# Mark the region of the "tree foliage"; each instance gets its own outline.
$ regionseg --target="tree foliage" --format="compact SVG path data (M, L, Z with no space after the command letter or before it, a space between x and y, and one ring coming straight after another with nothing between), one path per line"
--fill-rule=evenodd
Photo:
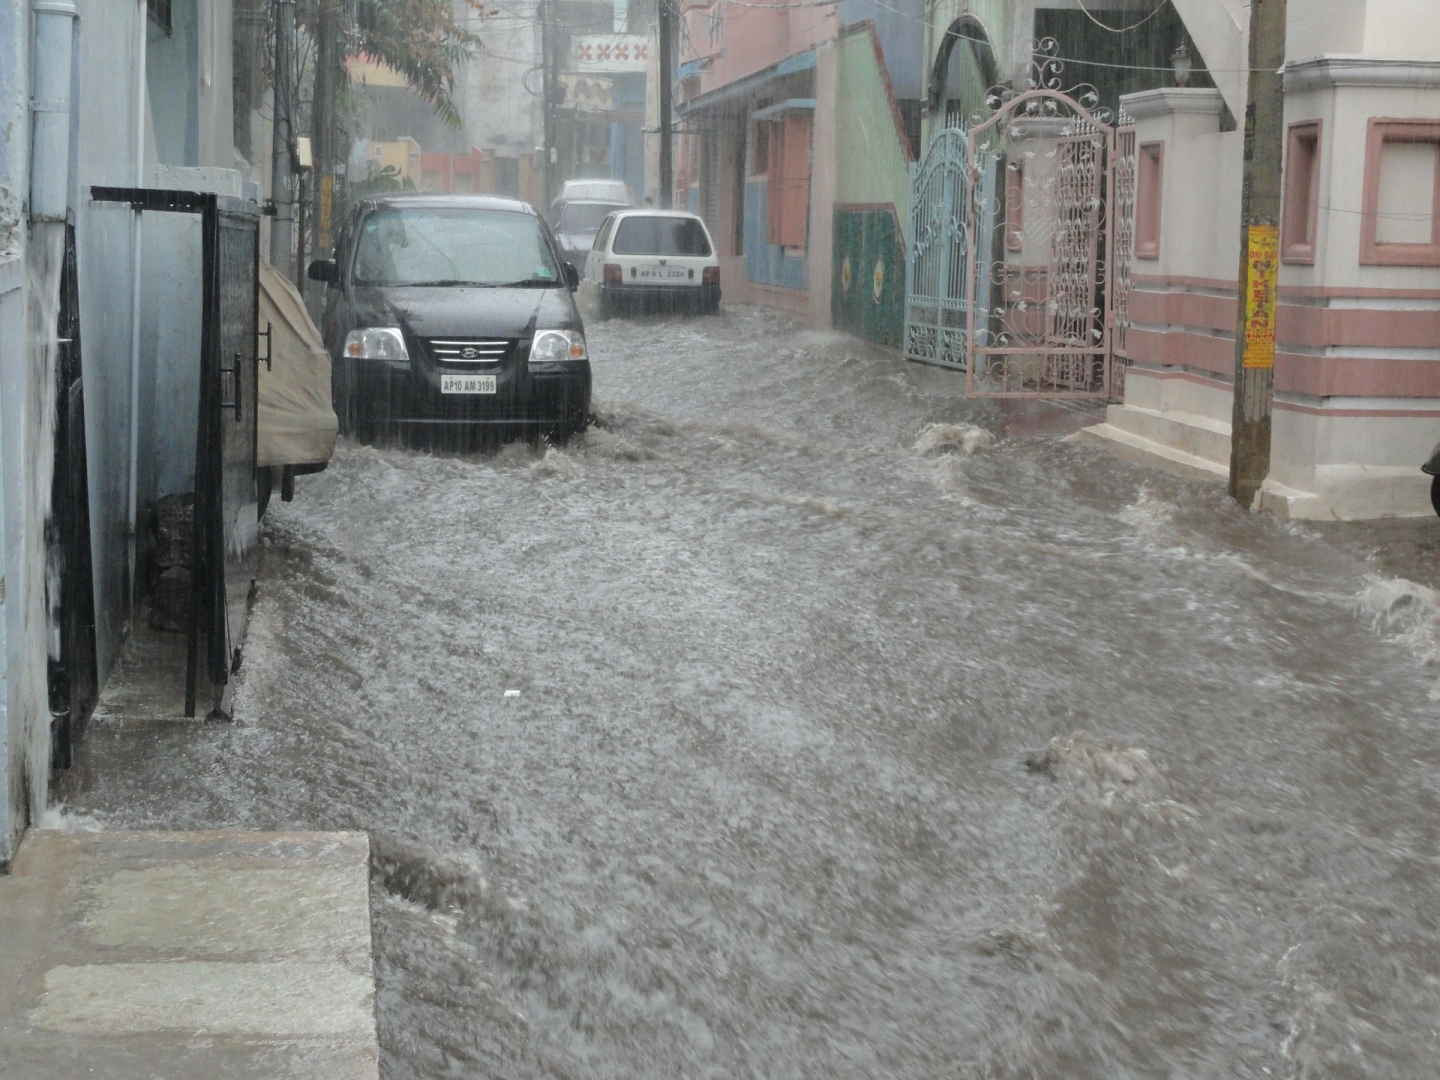
M311 34L319 34L323 14L342 16L329 22L343 26L341 48L336 51L345 58L365 55L404 75L417 94L432 105L446 122L457 127L461 120L451 95L457 66L474 56L483 40L457 17L457 12L472 11L483 17L489 13L481 0L462 0L458 6L450 0L311 0L296 13Z

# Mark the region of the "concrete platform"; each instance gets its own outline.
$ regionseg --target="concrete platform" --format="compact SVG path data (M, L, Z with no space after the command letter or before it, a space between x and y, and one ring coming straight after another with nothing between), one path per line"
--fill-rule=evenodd
M290 1080L378 1080L378 1059L369 913L369 846L364 833L104 832L29 832L7 877L0 878L0 1075L31 1080L191 1080Z
M1228 462L1223 465L1208 457L1188 452L1148 438L1108 421L1082 429L1068 436L1067 440L1106 449L1122 460L1168 472L1186 479L1213 480L1223 482L1228 481Z

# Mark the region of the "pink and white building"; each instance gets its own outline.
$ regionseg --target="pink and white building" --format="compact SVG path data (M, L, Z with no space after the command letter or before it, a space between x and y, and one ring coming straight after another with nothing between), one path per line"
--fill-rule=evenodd
M1430 514L1429 479L1417 468L1440 438L1440 3L1435 0L1290 0L1285 73L1285 177L1271 470L1260 497L1261 506L1283 517L1353 519ZM1236 320L1243 134L1221 118L1244 115L1244 78L1226 75L1243 67L1248 10L1237 0L1174 0L1216 81L1217 89L1159 89L1122 99L1138 125L1139 185L1124 404L1110 406L1106 423L1085 433L1126 455L1201 475L1224 475L1228 469Z

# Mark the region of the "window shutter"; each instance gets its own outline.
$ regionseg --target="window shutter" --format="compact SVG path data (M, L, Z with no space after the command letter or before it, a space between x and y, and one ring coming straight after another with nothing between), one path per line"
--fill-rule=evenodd
M783 189L779 242L785 246L803 248L807 244L811 165L811 114L807 111L797 111L787 115L784 122Z
M783 125L779 123L767 123L765 127L767 132L768 150L766 243L781 244L785 156L784 152Z

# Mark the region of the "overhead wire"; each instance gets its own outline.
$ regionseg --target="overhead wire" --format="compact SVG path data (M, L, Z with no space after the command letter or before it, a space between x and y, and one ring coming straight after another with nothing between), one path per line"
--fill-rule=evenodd
M1100 28L1113 33L1128 33L1146 24L1168 5L1169 0L1163 0L1145 17L1128 27L1120 28L1110 26L1098 19L1086 6L1083 0L1075 0L1077 7L1093 23Z

